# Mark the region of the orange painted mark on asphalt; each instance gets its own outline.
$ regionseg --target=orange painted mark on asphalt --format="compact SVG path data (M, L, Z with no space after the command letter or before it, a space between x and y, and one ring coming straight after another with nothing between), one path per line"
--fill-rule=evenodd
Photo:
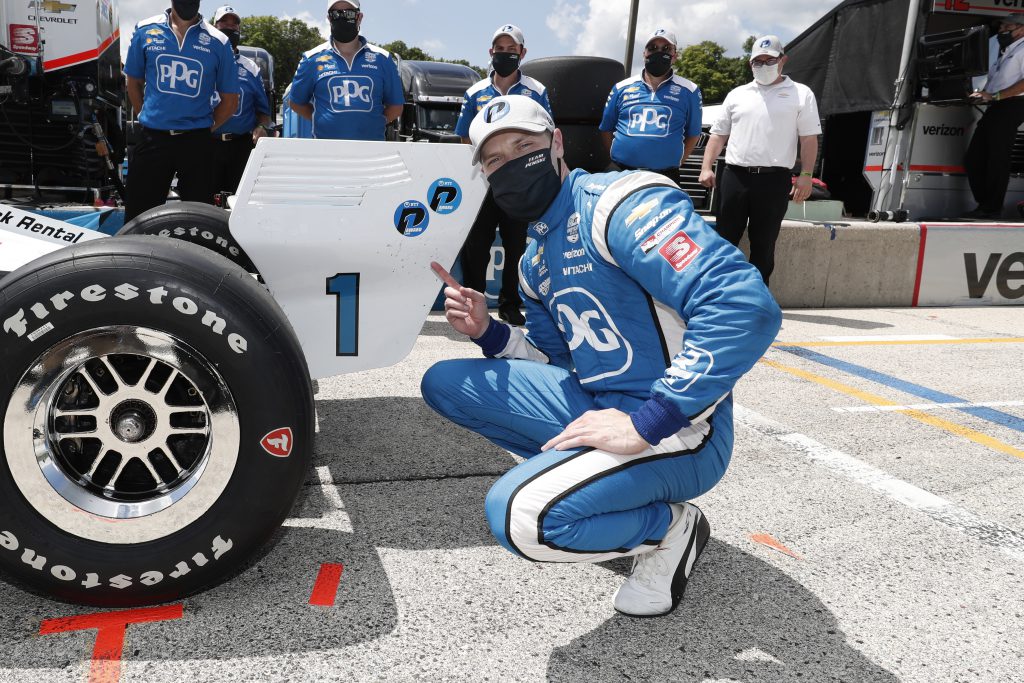
M160 607L89 614L71 617L48 619L41 622L39 634L44 635L97 628L97 635L92 656L88 683L118 683L120 676L120 669L124 639L127 625L131 624L170 620L182 618L184 609L181 604Z
M779 541L770 535L766 534L750 534L749 538L753 541L778 551L791 557L799 560L803 559L801 556L788 548Z
M309 601L309 605L331 606L335 604L337 592L343 570L343 565L339 563L322 563Z

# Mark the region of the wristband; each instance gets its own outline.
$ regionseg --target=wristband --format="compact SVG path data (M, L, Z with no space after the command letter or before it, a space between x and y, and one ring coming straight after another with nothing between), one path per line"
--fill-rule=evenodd
M1001 91L997 91L997 92L993 94L993 98L995 101L999 101L1000 99L1000 95Z
M800 173L800 176L813 176L813 174L814 173L805 171Z

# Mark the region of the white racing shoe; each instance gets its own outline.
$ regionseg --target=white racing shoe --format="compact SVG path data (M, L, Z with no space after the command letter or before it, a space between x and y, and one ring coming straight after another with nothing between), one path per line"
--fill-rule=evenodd
M649 617L665 615L673 611L681 600L693 565L702 552L710 535L710 525L700 510L691 503L679 504L670 504L674 515L663 540L654 550L635 556L631 575L619 589L613 603L616 610L624 614L637 617Z

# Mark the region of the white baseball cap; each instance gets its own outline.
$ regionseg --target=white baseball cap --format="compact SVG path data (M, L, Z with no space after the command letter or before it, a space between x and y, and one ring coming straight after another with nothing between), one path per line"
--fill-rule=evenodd
M221 6L216 9L213 16L213 23L215 24L220 21L224 17L228 15L234 15L240 22L241 18L239 13L230 6Z
M360 0L327 0L327 10L330 10L333 6L335 4L340 1L344 1L353 6L356 10L360 10Z
M516 26L511 24L506 24L499 27L495 32L492 38L492 45L497 38L503 35L506 35L512 38L517 45L524 45L524 38L522 30Z
M470 125L469 136L474 150L472 160L473 165L478 164L482 148L488 139L495 134L507 130L520 130L535 133L555 131L555 123L546 110L532 98L521 95L509 95L495 98L487 103L475 117Z
M783 47L779 38L774 35L766 35L757 39L753 44L752 50L750 58L752 59L759 56L766 55L773 57L780 57L784 52Z
M660 38L665 40L672 44L673 48L678 48L678 42L675 34L673 31L663 28L657 28L650 36L644 44L645 48L656 38Z

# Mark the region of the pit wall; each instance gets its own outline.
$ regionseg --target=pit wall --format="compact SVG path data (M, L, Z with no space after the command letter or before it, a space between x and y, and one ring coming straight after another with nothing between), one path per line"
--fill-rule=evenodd
M776 264L769 286L782 308L814 308L1024 305L1024 224L932 223L803 222L784 221L775 252ZM740 246L748 254L746 236Z

